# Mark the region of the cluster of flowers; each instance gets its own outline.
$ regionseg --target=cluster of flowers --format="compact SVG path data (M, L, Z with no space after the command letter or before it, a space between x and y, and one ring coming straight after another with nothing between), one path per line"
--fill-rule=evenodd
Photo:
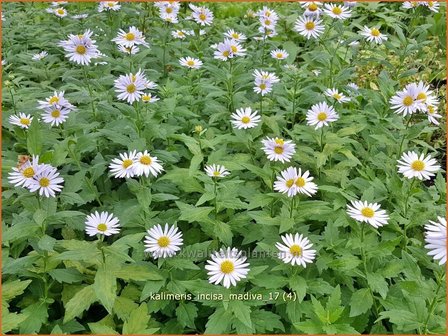
M271 73L266 71L259 70L255 70L253 74L254 78L255 76L254 83L254 92L263 96L272 91L273 84L278 83L280 80L276 75L275 73Z
M246 40L246 36L244 34L237 32L233 30L228 30L224 35L224 41L213 45L210 47L215 50L214 53L214 58L222 61L226 61L235 57L241 57L246 55L246 51L241 44L243 42Z
M178 18L177 18L179 11L180 7L180 3L175 1L163 1L159 2L155 2L153 5L159 9L159 15L161 19L167 22L172 23L178 23Z
M58 126L66 121L70 112L76 109L68 100L64 98L64 91L58 92L55 91L53 96L48 97L45 101L38 101L39 105L38 108L44 110L42 114L42 121L53 126ZM27 129L31 124L33 117L21 112L17 115L11 115L9 118L9 122L22 128Z
M438 1L405 1L402 6L403 8L408 9L414 9L420 6L424 6L431 10L432 11L437 13L439 10L440 5Z
M59 174L56 168L48 164L39 164L39 156L33 156L31 159L27 156L21 156L19 159L19 163L17 167L13 167L11 172L9 173L8 178L9 182L13 184L17 187L22 187L27 189L31 192L35 192L38 191L40 196L49 197L55 197L55 193L61 191L64 180Z
M439 125L438 119L442 117L437 111L439 102L434 92L430 90L428 85L420 81L419 83L411 83L405 86L403 90L397 92L390 100L391 107L396 113L403 114L403 116L410 115L419 112L427 113L429 122Z
M149 152L146 150L143 152L138 152L135 150L128 153L119 153L120 158L113 159L109 167L113 176L117 178L131 178L135 176L140 176L145 175L147 178L150 174L156 177L163 169L162 165L161 165L159 160L155 156L151 156Z
M152 90L156 88L157 84L152 81L148 80L145 75L140 68L137 73L133 74L121 75L115 81L114 87L118 95L117 98L121 100L124 100L131 104L135 101L140 101L140 100L144 103L152 103L160 99L149 92L144 92L144 90Z
M126 32L120 28L116 38L111 40L116 43L119 50L122 52L129 54L135 54L140 50L138 46L141 45L149 48L149 44L145 40L143 33L137 28L134 26L130 26Z
M277 35L276 28L279 18L278 14L273 10L265 6L254 15L259 18L258 19L260 26L258 30L262 35L262 37L255 37L259 40L263 40L273 37Z

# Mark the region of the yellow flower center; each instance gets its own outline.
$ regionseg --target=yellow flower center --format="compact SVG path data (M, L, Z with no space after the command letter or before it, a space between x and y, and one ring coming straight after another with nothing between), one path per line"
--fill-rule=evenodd
M317 119L320 121L325 121L327 118L327 114L325 112L321 112L317 115Z
M333 93L333 98L335 98L337 100L341 99L342 97L340 94L336 93L334 95Z
M134 76L132 73L131 77L131 81L134 82L135 82L137 78L135 74ZM126 48L129 50L131 50L131 48Z
M57 12L60 16L61 15L65 14L65 11L62 9L58 9Z
M233 33L231 36L235 39L239 39L239 34L237 33Z
M296 186L301 188L305 186L306 182L304 178L302 177L298 177L296 181L295 182Z
M125 35L125 39L129 41L133 41L135 38L135 34L134 34L130 32L129 32Z
M220 268L222 273L227 274L228 274L234 271L234 264L233 262L229 260L225 260L225 261L221 263Z
M283 58L283 54L281 53L277 53L276 57L280 59L281 58Z
M424 170L425 166L425 163L424 162L420 160L418 160L414 161L411 165L411 168L416 171L420 171Z
M27 167L29 168L24 169L22 173L24 177L29 178L33 177L35 173L33 168L31 167Z
M199 19L202 21L205 21L206 19L206 15L202 13L199 15Z
M231 53L227 50L224 50L226 51L222 51L224 52L222 53L224 57L228 57L230 54Z
M294 257L298 257L302 255L302 248L300 246L296 245L292 245L290 248L290 252Z
M59 102L59 98L56 96L54 96L49 99L49 104L55 104Z
M316 11L318 8L319 7L315 4L313 3L309 5L308 8L309 11Z
M195 63L193 60L188 60L187 63L187 65L192 67L193 65L194 67Z
M213 174L215 176L220 176L220 172L218 171L214 171Z
M130 159L124 159L122 165L124 169L125 167L125 169L132 165L133 163L134 162Z
M30 119L26 118L20 118L20 123L23 125L29 125L30 123Z
M157 242L160 247L162 248L166 247L170 244L170 240L167 236L163 236L159 238Z
M411 96L406 96L403 100L403 104L406 106L410 106L412 105L414 100L413 99Z
M374 29L371 29L371 35L375 37L378 37L380 35L380 31L376 28L372 28Z
M371 218L373 217L375 212L374 211L374 210L368 207L366 207L361 210L361 213L364 217Z
M142 98L142 100L147 102L151 100L151 96L149 95L143 95Z
M47 178L46 177L42 177L39 181L39 185L42 187L48 187L50 184L50 180Z
M252 120L247 116L243 116L241 120L242 123L247 124Z
M82 45L78 45L75 50L77 51L75 52L81 55L84 55L86 52L86 48Z
M274 148L274 152L277 154L282 154L284 152L284 148L281 146L275 146Z
M131 94L135 92L136 90L136 86L132 83L130 84L126 87L126 91Z
M265 90L267 87L268 86L264 83L261 83L259 86L259 87L261 90Z
M285 140L276 138L275 141L276 144L283 146L284 145L284 141Z
M235 53L239 50L238 49L235 45L232 45L231 48L232 52Z
M167 7L166 9L166 13L170 14L171 12L172 14L173 10L171 7Z
M113 7L114 5L114 3L112 2L110 2L106 5L109 7Z
M150 165L152 163L152 159L148 155L144 155L139 159L140 163L146 165Z
M271 23L271 21L269 20L265 20L264 24L265 22L265 25L269 26Z
M107 231L108 227L107 226L105 223L101 223L97 225L97 230L101 232L103 232Z
M336 6L336 7L333 8L332 11L335 15L340 15L342 13L342 9L341 8Z
M428 107L428 114L433 114L435 111L434 106L430 105Z
M285 183L288 188L291 188L294 184L294 179L290 179L285 182L287 183Z
M315 23L311 21L309 21L305 24L305 28L308 30L313 30L315 27Z
M54 118L59 118L61 114L60 111L61 110L55 109L57 110L53 110L51 113L51 116Z
M419 93L417 96L417 100L421 100L425 102L427 98L427 95L423 92Z

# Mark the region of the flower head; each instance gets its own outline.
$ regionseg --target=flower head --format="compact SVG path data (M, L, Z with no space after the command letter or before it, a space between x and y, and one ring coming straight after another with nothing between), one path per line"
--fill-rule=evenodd
M329 16L336 19L343 20L348 19L351 15L351 10L347 7L343 5L342 6L337 4L324 4L325 10L324 8L324 13Z
M223 177L224 177L230 174L230 172L224 167L225 166L212 164L205 167L205 171L207 175L214 178Z
M119 153L120 158L114 158L109 166L109 168L113 176L117 178L130 178L134 177L135 173L136 150L128 153Z
M169 227L166 223L164 228L159 224L146 231L148 234L145 238L144 244L146 248L145 251L151 253L154 259L161 258L165 258L174 256L179 250L183 243L182 233L174 226Z
M291 158L295 152L295 144L290 140L285 140L281 138L271 138L267 137L266 139L262 140L263 148L262 148L270 161L274 161L289 162Z
M125 30L120 29L116 38L112 39L116 44L125 46L126 47L131 47L135 45L142 45L147 47L148 43L146 42L142 32L141 32L134 26L128 27L128 31L123 31Z
M201 60L195 58L189 57L184 57L179 60L180 65L187 67L191 69L199 69L203 64Z
M108 236L119 233L120 229L120 226L118 218L114 217L113 213L109 214L108 212L104 212L98 213L96 210L95 212L87 216L85 224L86 225L85 229L86 233L90 236L101 235Z
M313 38L317 38L323 33L324 29L324 27L322 23L322 20L318 19L318 17L306 16L301 16L295 23L294 30L298 32L301 35L307 38L308 39Z
M326 95L329 97L331 97L340 103L349 102L351 99L347 97L342 93L340 93L337 89L333 88L330 89L330 88L325 91L325 95Z
M420 180L429 180L440 168L435 159L433 159L429 154L425 157L424 153L419 156L416 152L409 151L409 152L403 154L398 162L398 172L402 174L409 179L416 177Z
M429 224L425 225L426 232L425 233L425 241L426 243L425 248L429 250L428 255L433 257L435 260L439 260L439 264L442 265L446 263L446 257L447 250L446 246L447 236L447 227L446 218L438 217L438 222L430 221L429 220Z
M278 60L282 60L286 59L289 55L285 50L279 49L275 49L277 50L272 50L270 54L271 54L271 57Z
M222 284L225 288L230 288L231 285L236 286L237 282L246 277L249 270L249 263L245 263L247 258L242 255L242 251L239 251L235 248L228 247L227 249L222 249L218 252L213 253L211 256L211 260L208 260L205 268L208 272L209 278L209 282L215 284Z
M33 117L30 116L32 115L28 115L20 112L18 115L11 115L9 118L9 122L14 125L16 125L22 128L27 129L28 129L31 124Z
M261 117L257 114L259 112L257 111L252 112L252 108L248 107L246 108L237 109L236 112L231 115L231 119L232 118L231 122L234 126L234 128L241 129L246 129L256 127L260 121Z
M12 168L12 172L8 173L8 179L10 183L17 187L27 187L32 181L35 176L40 173L41 170L47 166L44 164L39 164L39 156L33 156L30 162L29 158L24 162L15 167Z
M384 41L382 40L387 40L388 38L386 35L382 34L378 28L372 27L374 28L369 28L366 26L364 26L363 30L359 33L363 36L366 37L367 41L372 42L376 42L374 43L380 44Z
M70 34L67 40L59 42L59 46L63 47L66 53L66 57L71 61L82 65L86 65L90 64L92 58L97 58L101 55L95 43L96 41L91 39L92 32L89 29L82 34L78 35L74 35Z
M140 69L136 74L120 75L118 79L115 80L115 90L118 94L117 98L120 100L126 100L131 105L134 101L138 101L144 93L143 91L146 87L148 81Z
M151 156L149 152L146 150L143 152L137 152L135 159L135 175L140 176L145 175L147 178L150 174L155 177L164 170L157 157Z
M276 246L279 251L278 257L283 260L284 263L289 263L294 266L295 265L300 265L306 268L306 263L312 263L315 258L316 250L312 249L313 244L309 240L301 234L296 233L295 235L291 234L287 234L281 237L284 244L277 242Z
M360 222L366 222L376 228L386 225L388 222L389 216L387 215L385 210L380 209L380 205L376 203L371 203L359 201L351 201L351 205L347 205L347 213L354 219Z
M38 53L37 53L32 56L32 60L37 61L41 60L47 56L48 56L48 52L46 51L42 51Z
M308 125L315 126L315 130L324 126L328 126L330 122L333 122L339 119L339 116L333 107L329 106L326 102L323 102L313 105L310 110L308 110L306 117L307 123Z
M36 173L26 186L32 192L39 191L39 195L46 197L56 197L55 193L61 191L63 187L60 184L64 182L63 178L59 176L57 169L49 165L46 165Z

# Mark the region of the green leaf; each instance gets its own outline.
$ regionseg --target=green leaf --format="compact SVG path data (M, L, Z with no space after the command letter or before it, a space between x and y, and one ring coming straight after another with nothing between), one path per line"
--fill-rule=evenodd
M232 317L230 310L225 310L221 307L216 309L214 313L209 317L204 334L222 334L227 332L230 326L231 317Z
M383 299L385 299L387 295L388 291L388 285L386 281L382 275L377 273L368 273L367 276L367 280L369 285L373 292L379 293Z
M246 305L241 301L230 301L229 306L229 308L233 313L236 319L243 323L243 324L249 328L252 328L252 323L250 315L251 311L250 307Z
M126 280L144 281L149 280L164 280L163 276L156 272L143 265L125 265L119 270L114 271L114 275L119 278Z
M366 312L370 309L373 304L373 298L369 289L365 288L362 288L353 293L353 294L350 301L350 317L352 317L360 315Z
M60 283L69 283L69 284L82 281L84 279L84 275L80 273L77 269L73 268L69 268L65 269L54 269L48 272L49 274L52 278Z
M194 329L195 329L195 325L194 321L198 314L197 313L198 309L195 304L191 303L187 303L181 302L177 308L176 311L176 315L179 322L183 327L188 327Z
M149 321L150 317L146 303L142 303L138 308L131 312L129 318L124 322L123 327L123 334L145 334L146 328Z
M91 334L103 334L107 335L116 334L120 334L112 328L108 326L98 323L88 323L89 329L90 327Z
M176 205L180 209L181 213L179 220L184 220L190 223L194 222L198 222L206 220L209 220L208 215L213 209L212 207L196 207L179 201L175 201Z
M116 278L113 273L111 268L106 264L99 267L96 273L93 286L96 296L100 302L106 309L110 314L112 314L114 302L116 298L116 291L117 289Z
M27 131L27 144L28 152L32 155L40 155L42 150L42 133L38 119L39 118L33 118L32 122Z
M16 281L12 281L3 283L2 292L2 301L8 302L9 301L17 296L21 295L28 286L32 281L33 280L27 280L23 281L19 280L14 280Z
M11 313L3 307L2 314L2 326L1 324L3 334L11 331L18 328L19 324L20 324L25 320L28 318L28 314L23 314Z
M65 314L63 322L65 323L73 319L78 316L84 311L88 309L92 303L96 301L95 291L93 285L90 285L83 288L74 295L67 303L65 309Z
M302 302L306 294L307 288L307 284L305 278L302 277L298 275L294 275L296 276L291 277L289 281L289 285L292 290L296 292L298 302Z
M42 325L46 323L48 318L48 305L40 301L26 307L22 312L26 314L27 318L22 322L20 323L19 334L28 334L39 333L42 327Z

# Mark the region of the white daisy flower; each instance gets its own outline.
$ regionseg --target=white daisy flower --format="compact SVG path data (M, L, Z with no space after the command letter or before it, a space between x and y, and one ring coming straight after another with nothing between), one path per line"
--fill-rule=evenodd
M64 96L65 92L63 91L59 91L61 92L54 91L54 92L53 96L48 97L45 101L38 101L39 105L38 108L41 109L46 109L50 108L59 107L71 110L74 110L75 108Z
M308 16L303 16L296 20L294 28L295 32L296 31L301 35L307 38L308 39L313 38L317 38L323 33L324 29L324 27L321 20L320 19Z
M347 84L347 87L350 89L354 91L358 91L359 90L359 86L355 83L352 82L352 83Z
M419 110L423 110L425 109L423 101L417 99L418 94L416 85L408 85L406 88L398 92L390 99L391 109L393 109L395 113L402 114L405 116L409 114L413 114Z
M272 50L270 54L272 58L279 60L283 60L287 58L289 55L285 50L279 49L275 49L277 50Z
M357 5L357 1L344 1L344 5L347 7L351 8L356 6Z
M260 94L263 96L267 94L272 91L272 83L263 81L258 81L260 82L255 82L254 91L255 93Z
M72 18L78 20L84 19L88 17L90 15L86 14L80 14L76 15L73 15Z
M271 38L277 35L277 30L276 32L275 28L268 28L261 26L258 29L258 31L263 35L260 37L254 37L255 40L260 40L262 41L268 39L266 38Z
M160 18L167 22L173 23L177 23L178 22L178 18L177 18L180 7L180 3L179 2L167 1L163 1L154 5L159 8L159 14Z
M47 56L48 54L48 52L44 51L32 55L32 60L37 61L41 60Z
M52 3L51 1L51 6L54 7L61 7L59 6L69 3L66 1L53 1Z
M140 176L145 175L147 178L150 174L155 177L164 170L157 157L152 157L146 149L144 152L138 152L135 159L135 172L136 176Z
M58 7L60 8L48 9L47 12L52 13L57 16L57 17L62 18L67 16L67 10L62 7Z
M259 70L255 70L253 74L255 78L254 83L255 87L254 88L254 92L261 94L263 96L268 93L272 91L272 84L276 83L280 81L278 77L274 73L270 73L265 71Z
M388 39L387 35L382 34L379 30L378 28L369 28L366 26L365 25L362 31L360 31L360 33L361 35L365 37L366 37L367 41L372 42L374 42L378 44L381 44L383 41Z
M27 129L28 129L31 124L33 117L30 116L32 115L28 115L20 112L18 116L17 115L13 115L9 117L9 121L11 124L16 125L22 128Z
M29 182L26 187L32 192L39 191L39 195L47 197L56 197L55 193L62 191L63 186L59 185L64 182L63 178L59 176L57 169L49 165L45 165L44 167L37 172Z
M130 47L126 47L123 45L119 44L117 46L120 52L127 53L125 54L133 55L139 52L140 50L140 48L136 45Z
M206 174L211 177L216 178L220 177L224 177L230 174L230 172L224 167L225 166L212 164L213 165L207 165L204 170L205 170Z
M248 107L246 108L237 109L236 112L231 115L232 120L231 121L232 125L233 123L234 128L241 129L246 129L256 127L260 121L261 117L258 115L258 111L256 111L252 112L252 108Z
M151 93L146 93L141 96L142 103L153 103L159 100L161 100L156 96L151 95Z
M238 42L242 42L246 40L247 38L244 34L234 31L236 30L231 29L224 33L225 38L226 37L232 39Z
M114 81L115 91L118 94L117 97L120 100L126 100L131 105L134 101L138 101L144 93L143 90L147 89L146 88L147 81L143 74L142 74L140 70L137 74L120 75L119 78Z
M115 178L130 178L134 177L135 173L134 168L135 168L136 154L135 150L128 153L119 153L120 158L114 158L109 166L110 171Z
M423 5L427 7L433 12L438 13L439 11L439 2L435 1L422 1Z
M403 3L402 7L406 9L413 9L420 5L417 1L407 1L403 2Z
M326 102L322 102L314 105L308 111L306 116L307 124L311 126L315 126L315 130L324 126L328 126L330 122L333 122L339 119L339 116L333 107L329 106Z
M177 31L172 31L171 34L174 38L181 39L185 39L187 35L186 31L182 30L175 30Z
M64 108L56 106L52 107L46 108L42 114L42 121L53 126L58 126L66 121L71 110Z
M114 217L113 213L109 214L108 212L103 212L99 213L96 211L86 217L85 228L86 233L90 236L94 236L98 234L100 235L109 236L114 234L118 234L120 231L120 226L118 218Z
M288 197L294 197L297 193L297 189L295 185L295 181L297 180L297 176L298 176L296 168L292 167L287 168L287 169L280 172L280 176L277 176L277 180L274 183L274 190L282 193L286 193Z
M259 21L262 27L265 28L270 29L274 29L279 19L278 15L275 11L264 6L261 10L257 12L257 16L259 17Z
M183 66L187 67L191 69L199 69L203 64L204 63L200 60L195 58L189 57L182 57L184 58L180 58L179 62L181 66Z
M180 248L183 244L182 234L177 227L173 226L169 227L167 223L164 229L159 224L146 231L148 234L145 238L144 244L146 248L145 251L151 253L154 259L161 258L165 258L174 256L181 248Z
M435 91L430 90L430 88L428 84L427 86L424 82L420 81L417 85L417 83L411 83L407 85L406 85L405 89L416 93L416 97L414 98L423 104L420 104L420 109L422 110L426 110L426 105L430 105L434 106L439 104L439 102L434 92Z
M235 248L228 247L227 249L222 249L218 252L213 253L211 256L211 260L208 260L205 268L208 272L209 278L209 282L215 284L221 284L226 288L230 288L231 285L236 286L237 282L246 277L249 271L249 263L244 262L248 259L244 256L242 256L242 251L239 251Z
M101 1L99 4L98 8L98 12L109 11L118 11L121 7L121 6L118 1Z
M356 220L360 222L366 222L376 228L386 225L388 222L389 216L387 215L385 210L381 210L379 204L375 203L371 203L359 201L351 201L351 205L347 205L347 212L349 216Z
M217 59L224 61L237 56L242 56L246 55L245 50L238 41L231 39L226 39L222 42L221 42L214 46L215 47L214 58Z
M316 250L312 249L313 244L309 240L301 234L296 233L295 235L291 234L287 234L281 237L284 244L277 242L276 246L279 251L278 256L285 263L291 263L291 265L300 265L306 268L306 263L312 263L315 258Z
M290 140L285 141L284 139L278 138L270 138L268 137L264 140L262 140L263 147L262 148L265 153L270 161L281 161L282 163L290 161L295 152L295 144Z
M193 11L191 15L191 16L194 21L202 26L209 25L211 25L213 21L214 17L213 13L207 8L205 7L200 7L190 4L190 7Z
M426 232L425 233L425 241L426 243L425 248L429 250L428 255L433 257L435 260L439 260L439 265L442 265L446 263L447 255L446 257L447 250L446 246L447 234L447 227L446 218L438 217L438 222L430 221L429 220L429 224L425 225Z
M116 38L112 39L116 44L120 44L126 47L131 47L135 45L142 45L147 47L149 46L147 42L146 42L142 32L141 32L134 26L130 26L127 32L121 29L120 29Z
M321 7L320 9L321 3L319 2L303 2L305 3L301 3L302 8L306 9L305 10L304 15L307 16L319 16L322 10Z
M326 95L333 98L340 103L349 102L351 99L347 97L342 93L341 93L336 89L334 88L330 89L330 88L325 91L325 95Z
M33 154L32 161L28 160L22 164L17 167L13 167L11 172L8 175L8 179L11 184L14 184L15 187L27 187L31 183L33 179L42 169L46 167L46 165L39 165L38 160L39 162L39 156L34 156Z
M437 106L429 105L427 105L427 108L426 112L428 117L428 121L436 125L439 125L439 123L438 119L442 118L442 115L438 114L437 111Z
M324 13L329 16L336 19L344 20L350 17L351 15L351 10L347 7L343 5L329 4L324 4L325 10L324 8Z
M157 84L155 82L151 81L145 79L146 83L145 81L145 88L149 90L152 90L156 88L157 86Z
M82 65L86 65L90 64L92 58L99 58L100 54L95 43L96 41L91 39L92 31L88 30L83 33L85 34L78 35L74 35L70 34L67 40L59 42L59 46L63 47L66 53L66 57L71 61Z
M420 180L428 180L435 175L434 173L441 169L439 165L438 165L436 160L431 157L431 155L426 156L422 153L419 157L415 152L410 151L406 153L403 153L401 157L398 161L398 172L402 174L409 179L416 177Z

